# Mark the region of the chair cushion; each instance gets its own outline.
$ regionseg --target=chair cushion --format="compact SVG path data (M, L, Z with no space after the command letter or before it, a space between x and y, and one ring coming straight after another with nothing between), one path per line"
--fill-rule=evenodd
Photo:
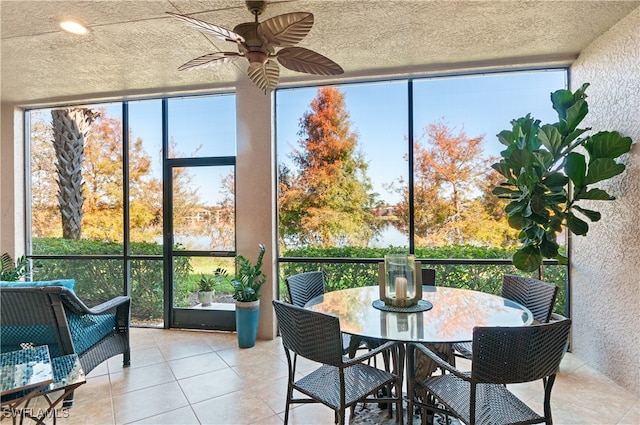
M48 345L52 357L60 356L60 352L54 331L50 325L37 325L33 326L0 326L0 340L2 343L0 346L0 351L5 352L16 351L25 348L20 344Z
M88 314L84 315L72 314L67 310L69 326L75 350L77 354L81 354L113 332L115 328L115 314L91 315Z
M57 286L61 286L65 287L69 289L73 292L75 287L75 279L60 279L58 280L34 281L0 281L0 287L40 287Z

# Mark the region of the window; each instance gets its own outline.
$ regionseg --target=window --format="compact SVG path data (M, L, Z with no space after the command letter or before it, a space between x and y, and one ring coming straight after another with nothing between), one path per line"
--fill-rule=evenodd
M30 226L28 254L42 264L34 279L72 278L76 280L76 291L87 304L94 305L124 293L132 295L132 320L139 324L162 324L165 319L164 300L166 288L171 287L176 307L192 307L197 303L196 286L201 274L212 274L217 264L212 258L219 257L219 264L228 264L235 251L235 192L233 187L235 167L235 95L217 95L61 107L26 111L26 120L29 124L28 145L30 174L28 215ZM191 256L168 260L164 245L170 240L173 250L189 250ZM171 276L166 276L165 262L172 263ZM167 197L164 188L171 186L172 190ZM169 240L164 229L172 229Z

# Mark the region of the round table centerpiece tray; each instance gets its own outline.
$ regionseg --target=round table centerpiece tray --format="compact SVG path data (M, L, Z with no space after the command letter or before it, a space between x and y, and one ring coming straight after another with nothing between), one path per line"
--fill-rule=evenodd
M377 309L387 312L408 313L412 313L428 311L433 307L432 303L426 300L419 300L417 304L407 307L398 307L385 304L383 300L378 299L378 300L373 301L372 305Z

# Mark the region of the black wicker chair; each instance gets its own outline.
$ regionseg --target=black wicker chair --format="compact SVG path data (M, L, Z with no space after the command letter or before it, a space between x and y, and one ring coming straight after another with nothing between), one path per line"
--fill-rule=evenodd
M288 364L288 384L284 424L288 424L290 404L299 403L321 403L335 411L335 423L345 424L346 408L353 406L358 402L375 402L396 403L397 419L402 424L402 383L396 374L366 364L367 360L385 350L392 350L394 354L394 371L401 367L395 348L397 343L388 342L353 359L346 358L342 353L341 332L338 318L309 310L274 299L273 303ZM297 356L322 364L318 369L300 378L296 371ZM375 398L379 389L395 387L395 391L389 391L392 395L382 398ZM308 397L294 398L294 389Z
M48 287L3 287L0 292L0 351L8 352L31 346L48 345L51 358L76 353L86 375L102 362L122 353L124 366L128 366L130 362L129 326L130 322L130 297L120 296L89 309L70 289L60 286ZM65 402L65 406L71 406L72 395Z
M434 286L437 284L435 283L436 277L436 270L432 268L422 268L421 271L421 282L423 286Z
M570 318L543 324L518 327L479 327L474 329L472 367L470 372L463 372L450 365L421 344L410 344L407 350L408 362L408 412L416 406L423 408L423 415L434 411L457 417L464 423L470 425L530 424L539 423L552 424L550 396L556 373L565 351L571 323ZM544 383L544 416L537 413L507 389L506 384L529 382L542 379ZM416 353L425 354L449 373L424 377L415 375L415 365ZM414 395L417 388L423 388L429 396L426 400L418 401ZM409 425L413 423L409 414Z
M534 321L541 323L545 323L549 322L553 309L559 288L555 285L533 278L511 275L508 274L503 276L503 282L501 292L501 296L518 303L530 310L533 315ZM472 348L470 342L454 344L453 348L456 355L470 360L472 356Z
M325 288L324 273L321 271L312 271L310 272L305 272L293 275L285 279L289 299L292 304L303 308L309 300L325 293ZM342 333L343 347L343 352L353 358L358 349L372 349L384 343L385 342L375 339L358 337ZM387 360L385 356L385 364Z

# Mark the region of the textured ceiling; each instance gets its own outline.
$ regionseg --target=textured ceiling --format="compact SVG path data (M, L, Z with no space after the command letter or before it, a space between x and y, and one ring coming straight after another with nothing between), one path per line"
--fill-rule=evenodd
M231 30L238 24L254 20L242 0L53 1L0 0L1 28L1 100L25 105L84 99L106 99L114 97L166 94L187 91L232 88L236 80L245 78L247 63L244 59L203 70L177 71L178 66L193 58L215 51L234 51L235 45L205 35L166 14L170 11L189 15ZM531 1L509 0L496 1L418 0L292 0L269 2L259 21L287 12L305 11L314 13L315 23L310 33L298 44L329 57L345 69L342 79L371 78L388 75L421 75L539 64L568 65L591 42L640 5L640 1ZM57 21L66 16L85 22L91 31L87 36L72 35L59 30ZM325 81L320 78L287 70L281 67L280 85Z

